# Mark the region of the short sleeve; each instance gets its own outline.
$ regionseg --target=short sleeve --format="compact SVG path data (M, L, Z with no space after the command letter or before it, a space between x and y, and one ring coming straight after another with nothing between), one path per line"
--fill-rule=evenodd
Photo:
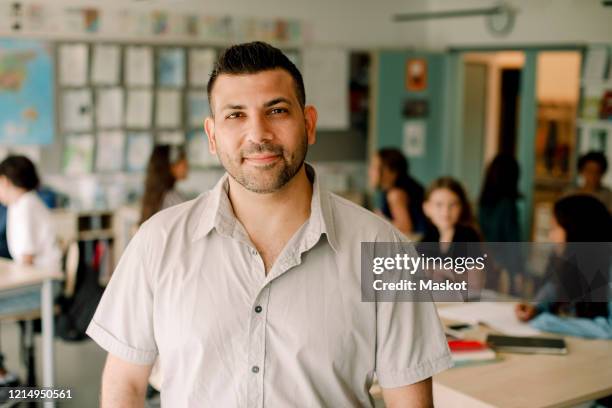
M121 258L104 293L86 333L100 346L111 354L131 363L147 365L153 363L157 355L157 346L154 338L153 321L153 289L152 274L147 265L147 261L153 253L146 243L146 229L141 228L139 232L134 236Z
M453 365L451 356L443 329L433 301L401 301L378 301L376 315L377 344L376 349L376 374L380 385L384 388L393 388L413 384L428 378L439 372L449 368ZM406 242L405 240L396 236L396 242Z
M418 302L379 302L377 310L377 331L376 374L380 385L384 388L393 388L413 384L428 378L439 372L452 367L452 360L441 324L434 304L430 302Z

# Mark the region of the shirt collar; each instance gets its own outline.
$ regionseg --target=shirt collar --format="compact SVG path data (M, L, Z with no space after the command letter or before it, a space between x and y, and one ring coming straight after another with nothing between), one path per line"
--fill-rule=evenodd
M226 172L209 193L198 224L194 233L194 241L208 235L214 228L221 234L231 236L237 223L228 195L229 176ZM334 251L338 251L338 243L333 221L333 214L330 201L330 193L323 189L314 169L310 164L305 163L307 175L313 184L313 191L311 203L311 212L307 227L309 236L319 238L323 233Z

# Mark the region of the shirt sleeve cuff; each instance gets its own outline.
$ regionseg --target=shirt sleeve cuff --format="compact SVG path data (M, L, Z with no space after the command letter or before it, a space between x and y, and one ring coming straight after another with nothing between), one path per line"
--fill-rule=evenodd
M453 366L452 357L447 352L445 354L435 359L429 360L422 363L415 367L403 369L404 370L392 370L376 369L376 375L379 383L382 388L394 388L414 384L430 377Z
M101 347L111 354L131 363L143 365L153 364L158 354L156 350L142 350L131 347L123 343L116 338L112 334L92 320L89 325L85 333L96 342Z

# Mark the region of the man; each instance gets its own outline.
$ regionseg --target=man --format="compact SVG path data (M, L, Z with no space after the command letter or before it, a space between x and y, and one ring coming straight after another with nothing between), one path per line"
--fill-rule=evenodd
M360 271L360 246L362 241L401 241L399 232L373 214L321 189L312 167L304 163L308 145L315 143L316 108L306 105L302 75L281 51L259 41L229 48L220 57L207 87L212 114L204 123L211 152L217 155L228 174L211 190L194 200L160 212L143 225L123 255L87 333L109 352L102 380L102 407L141 407L152 362L158 356L163 374L162 405L170 407L341 407L373 405L368 392L375 371L382 388L388 407L424 407L432 405L430 376L452 365L447 346L433 303L361 302Z

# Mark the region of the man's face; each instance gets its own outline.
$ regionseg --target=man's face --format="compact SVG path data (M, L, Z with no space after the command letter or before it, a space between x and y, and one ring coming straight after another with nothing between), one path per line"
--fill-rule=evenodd
M258 193L271 193L279 190L295 176L303 164L309 144L313 144L315 140L316 112L315 107L308 106L302 109L297 98L293 79L289 73L281 69L274 69L253 74L235 75L221 74L216 80L211 97L211 107L215 117L206 119L205 126L211 153L216 154L224 167L237 182L249 190Z

